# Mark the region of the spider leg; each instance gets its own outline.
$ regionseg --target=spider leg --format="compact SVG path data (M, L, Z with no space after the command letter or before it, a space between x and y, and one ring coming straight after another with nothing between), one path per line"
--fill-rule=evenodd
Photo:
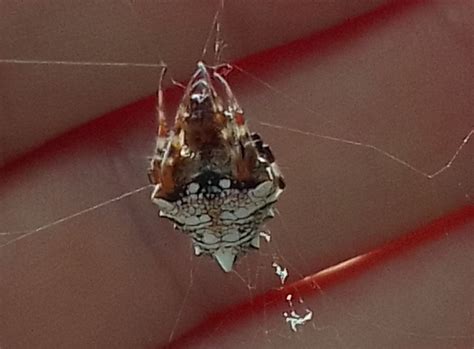
M163 90L163 80L167 70L167 67L164 65L160 73L158 88L156 94L156 101L157 99L156 107L156 111L158 119L158 126L159 124L158 133L158 137L167 137L169 131L166 120L164 111Z
M171 83L172 81L173 85L177 86L183 89L184 91L186 88L186 86L173 78L171 78Z
M229 108L232 113L236 113L243 114L242 108L240 106L227 81L225 79L218 71L214 70L213 72L213 76L224 86L224 91L225 89L226 96L230 102Z
M160 73L158 88L156 94L156 110L158 121L158 132L155 153L151 161L151 165L148 171L149 180L152 184L159 185L160 190L159 191L165 194L172 192L175 186L174 177L174 161L170 158L172 145L169 139L170 135L170 131L167 124L164 109L163 86L163 80L168 68L164 65Z

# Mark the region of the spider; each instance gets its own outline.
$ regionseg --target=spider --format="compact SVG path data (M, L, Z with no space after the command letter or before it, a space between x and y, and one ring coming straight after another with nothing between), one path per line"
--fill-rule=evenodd
M155 151L152 157L149 178L154 187L151 199L158 206L160 215L174 222L175 228L187 234L192 240L195 255L208 255L214 258L225 272L231 271L237 256L245 253L251 248L259 249L261 225L268 219L274 217L274 205L285 187L285 183L269 146L264 144L259 134L250 132L241 109L225 77L231 68L230 64L208 68L201 60L184 90L183 96L177 110L173 128L168 128L163 109L163 92L159 87L157 109L159 125ZM163 68L160 80L160 85L165 73Z

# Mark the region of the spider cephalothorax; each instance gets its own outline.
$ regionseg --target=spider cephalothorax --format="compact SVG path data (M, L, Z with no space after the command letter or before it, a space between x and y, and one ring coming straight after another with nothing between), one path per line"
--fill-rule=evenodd
M189 235L192 239L196 255L205 254L212 255L226 272L230 271L237 255L244 252L250 247L259 248L260 230L264 221L273 216L273 206L285 185L269 147L263 143L258 134L249 132L243 113L220 69L207 67L199 61L196 71L186 87L183 97L177 111L175 123L172 129L168 129L162 110L160 97L158 110L160 122L156 149L149 172L150 181L156 185L152 195L152 201L160 208L160 215L173 221L178 229Z

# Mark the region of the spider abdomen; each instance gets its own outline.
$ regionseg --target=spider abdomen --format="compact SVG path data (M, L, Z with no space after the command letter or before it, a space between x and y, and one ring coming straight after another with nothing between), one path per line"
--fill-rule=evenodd
M222 177L215 173L205 172L183 187L176 200L170 201L159 197L154 200L160 209L160 215L168 218L174 222L177 228L191 237L196 255L205 254L214 255L221 266L225 271L230 271L237 255L251 247L259 248L260 228L265 220L273 216L273 205L282 190L270 179L252 187L226 177Z

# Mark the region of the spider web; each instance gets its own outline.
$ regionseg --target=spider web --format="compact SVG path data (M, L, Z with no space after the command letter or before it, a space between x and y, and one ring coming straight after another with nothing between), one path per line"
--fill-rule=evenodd
M35 299L43 296L45 304L55 305L49 315L54 319L70 310L75 318L66 320L67 324L82 321L83 315L101 334L129 322L129 330L150 338L148 342L139 342L139 346L153 345L157 334L165 333L166 343L178 343L185 332L219 309L246 302L250 305L249 330L238 324L228 330L230 320L219 316L201 341L193 342L197 347L315 347L358 347L367 343L356 334L365 330L382 333L387 339L422 344L434 339L440 347L470 342L471 336L440 325L438 333L405 319L381 317L377 309L388 300L377 299L367 302L359 279L337 288L319 281L332 268L342 268L408 229L425 223L458 207L471 204L472 186L468 174L472 167L472 117L458 114L446 119L439 117L439 126L428 125L423 120L431 110L412 109L418 117L399 115L397 104L381 116L373 112L382 101L366 96L349 83L357 80L344 60L334 54L310 54L294 59L294 52L280 54L277 71L260 69L249 61L233 64L234 70L229 80L250 121L250 127L260 132L273 149L290 185L278 206L281 213L268 226L271 238L261 249L241 258L232 274L219 273L212 260L192 256L189 240L170 229L169 224L156 218L156 210L149 202L150 186L133 177L145 171L146 155L152 148L152 133L131 127L126 134L110 132L110 138L122 137L103 151L107 156L105 163L101 153L91 160L91 152L83 152L76 146L67 144L50 159L40 159L47 165L35 164L29 174L14 170L5 172L6 183L1 190L2 226L0 249L2 285L0 291L5 297L8 315L2 319L6 343L10 343L26 318L33 319L30 326L41 325L49 316L39 316L41 307ZM159 69L162 64L114 62L84 62L2 59L3 64L80 65L119 68L129 67ZM399 291L427 313L430 309L418 295L407 291L414 281L404 281L402 271L376 268L373 274L393 279L391 285L400 283ZM432 263L410 266L413 279L418 275L443 282L445 277L428 273ZM294 283L320 271L311 283L312 293L303 292ZM53 343L58 330L39 326L44 343ZM47 188L30 185L32 175L51 177ZM424 208L422 217L402 207L412 201ZM66 172L75 175L75 188L58 180ZM92 178L84 178L85 163L97 164ZM339 71L322 71L326 59L331 59ZM110 293L97 304L90 290ZM62 207L66 201L77 201L80 208L70 211ZM280 301L259 295L270 290L280 293ZM447 290L438 302L455 297L455 290ZM114 317L125 318L124 322L111 318L110 310L117 306L125 310L114 312ZM39 207L40 200L56 200L52 207ZM177 291L160 295L162 283ZM123 163L113 149L129 153ZM459 248L455 240L448 237L449 249ZM338 85L345 80L353 96ZM88 196L95 191L100 191L99 200ZM220 24L221 9L213 18ZM50 294L51 290L62 290L65 294ZM352 54L357 49L349 44L348 52ZM442 247L435 244L426 254ZM28 201L38 201L34 206L26 206ZM34 270L33 276L25 276L29 269ZM363 234L369 226L373 235ZM53 163L61 164L50 173ZM39 224L22 226L25 221ZM320 115L323 109L331 116ZM443 262L456 264L456 259ZM134 4L128 4L134 14ZM103 312L94 309L103 306Z

